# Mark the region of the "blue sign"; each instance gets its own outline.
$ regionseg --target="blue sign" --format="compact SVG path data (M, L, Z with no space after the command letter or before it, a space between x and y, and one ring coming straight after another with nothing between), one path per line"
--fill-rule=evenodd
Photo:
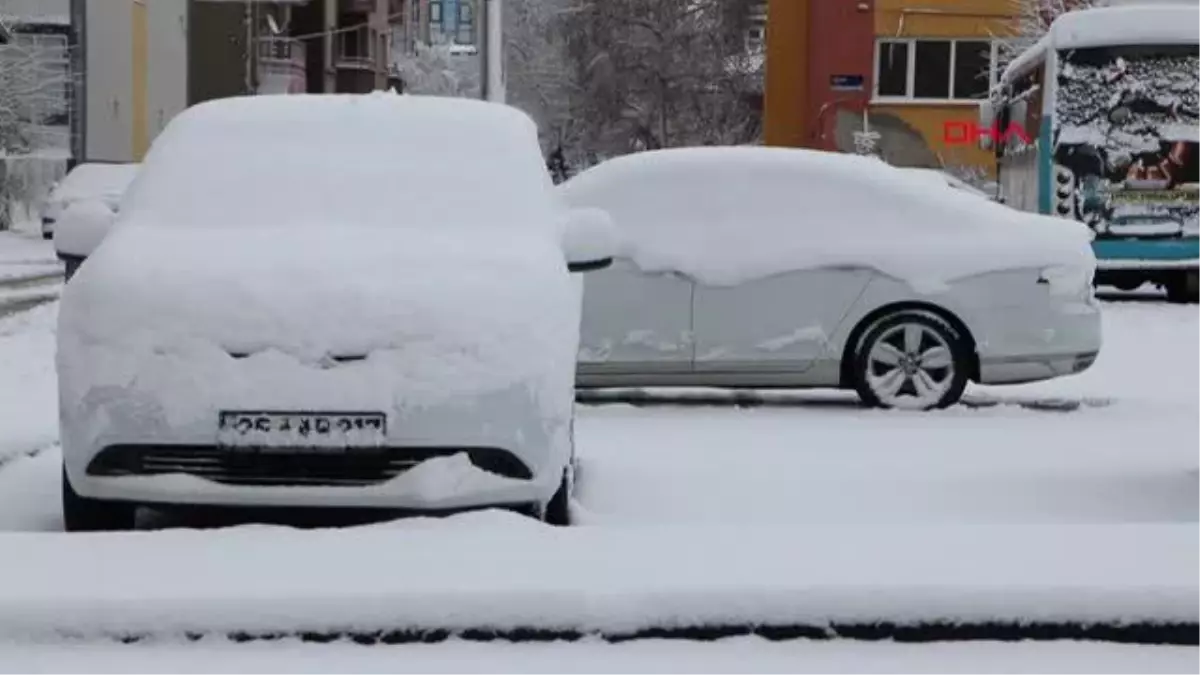
M830 78L830 88L834 91L862 91L864 88L864 83L865 79L863 75L832 75Z
M457 34L458 30L459 4L459 0L442 0L442 29L443 35L449 36L452 40Z

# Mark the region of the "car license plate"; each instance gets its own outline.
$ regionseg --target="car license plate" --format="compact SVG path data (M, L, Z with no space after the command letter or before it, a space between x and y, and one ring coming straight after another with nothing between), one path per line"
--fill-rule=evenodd
M310 448L336 450L341 448L376 447L384 444L386 437L386 416L382 413L355 412L351 413L316 413L249 411L221 411L219 417L217 445L238 448L256 448L261 450Z

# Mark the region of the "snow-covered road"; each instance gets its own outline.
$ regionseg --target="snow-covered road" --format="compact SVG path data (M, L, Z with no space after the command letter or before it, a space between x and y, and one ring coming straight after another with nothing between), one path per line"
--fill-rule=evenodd
M648 640L617 644L589 641L571 643L519 644L452 641L440 644L366 647L346 642L325 645L286 640L266 643L238 644L214 637L194 643L174 642L130 646L106 643L0 645L0 672L183 673L244 672L307 673L435 673L498 672L563 674L572 673L915 673L1196 673L1197 652L1193 648L1062 642L1048 643L951 643L927 645L863 642L772 641L752 637L703 642Z

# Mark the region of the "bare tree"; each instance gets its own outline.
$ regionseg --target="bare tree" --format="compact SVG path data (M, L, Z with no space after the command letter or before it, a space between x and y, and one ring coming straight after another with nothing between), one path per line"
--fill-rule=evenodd
M416 43L412 52L397 49L393 51L393 67L403 83L404 92L413 94L458 97L478 97L480 92L479 69L478 59L474 54L473 48L466 48L451 44L448 40L440 39L433 44Z
M46 174L59 175L64 164L67 134L63 129L69 117L67 92L72 83L68 52L65 38L30 35L22 32L21 27L3 19L9 15L7 1L0 0L0 230L7 226L13 206L29 208L30 201L52 181ZM59 151L48 160L41 152L50 148ZM48 163L55 165L53 173L44 170Z
M761 60L748 53L746 39L753 2L746 0L578 0L564 16L562 31L575 82L570 109L572 117L582 127L581 138L588 151L602 157L645 149L693 145L750 143L758 136L759 118L754 103L761 86Z
M578 89L573 70L567 59L567 41L562 30L567 18L578 6L578 0L505 0L504 29L506 53L506 86L508 102L529 114L538 124L545 149L549 154L578 141L578 126L572 117L571 102Z
M1056 18L1066 12L1100 5L1099 0L1009 0L1011 19L1006 22L1004 38L999 42L998 57L998 67L1003 68L1025 50L1034 45L1041 37L1045 35Z

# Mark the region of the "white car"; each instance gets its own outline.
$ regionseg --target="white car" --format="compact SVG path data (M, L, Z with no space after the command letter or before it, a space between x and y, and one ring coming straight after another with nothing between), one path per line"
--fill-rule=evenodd
M178 115L155 141L110 233L64 288L57 332L65 526L69 530L121 529L133 525L136 505L368 508L415 512L444 512L497 505L529 510L553 523L566 523L573 480L573 382L581 298L571 270L602 268L614 253L611 223L597 210L568 211L556 197L543 164L534 123L516 108L470 100L380 94L248 97L207 102Z
M53 188L41 208L42 233L44 239L53 239L56 224L62 213L74 203L81 201L100 201L115 211L118 207L121 197L136 176L139 169L139 164L111 163L85 163L76 166Z
M994 200L994 196L983 190L941 169L906 167L902 169L915 177L927 180L933 185L950 187L984 199Z
M1086 227L1059 219L1021 213L958 190L940 188L873 158L780 148L695 148L640 153L599 164L558 186L568 205L607 210L626 242L614 266L586 278L578 384L582 388L638 386L827 387L854 389L868 405L923 409L946 407L959 400L969 380L993 385L1034 381L1085 371L1095 360L1101 347L1100 310L1090 285L1096 265Z

